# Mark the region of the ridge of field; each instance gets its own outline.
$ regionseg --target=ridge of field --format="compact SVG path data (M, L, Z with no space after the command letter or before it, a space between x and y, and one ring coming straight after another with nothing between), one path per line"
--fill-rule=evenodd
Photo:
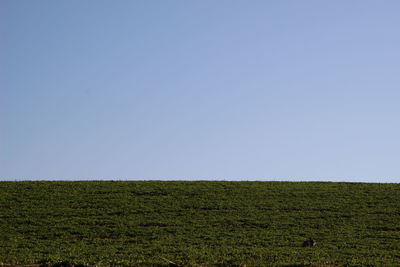
M96 265L143 266L161 266L173 263L184 266L245 266L400 266L400 184L337 183L329 182L235 182L213 181L76 181L72 182L40 181L0 182L0 264ZM302 242L311 236L317 241L316 247L302 247Z

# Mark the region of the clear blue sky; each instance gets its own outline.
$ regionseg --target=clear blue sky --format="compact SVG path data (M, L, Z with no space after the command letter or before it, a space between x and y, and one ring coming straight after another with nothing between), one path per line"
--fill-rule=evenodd
M1 0L0 6L0 179L238 179L400 182L400 1L306 1L174 1L103 1L97 0L43 1Z

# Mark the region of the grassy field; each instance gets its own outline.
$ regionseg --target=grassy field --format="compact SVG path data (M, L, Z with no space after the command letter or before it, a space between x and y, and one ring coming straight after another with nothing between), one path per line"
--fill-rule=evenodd
M186 182L136 181L30 182L0 182L0 264L72 264L129 266L168 265L170 261L178 265L225 266L239 265L262 266L400 266L400 184L265 182ZM302 247L302 242L312 236L317 242L316 247Z

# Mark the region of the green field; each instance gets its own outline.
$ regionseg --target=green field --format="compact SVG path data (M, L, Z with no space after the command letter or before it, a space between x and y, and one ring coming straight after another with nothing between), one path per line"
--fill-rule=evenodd
M71 264L129 266L168 265L169 261L181 266L230 266L234 265L259 266L400 266L400 184L332 183L308 182L203 182L120 181L39 182L0 182L0 264L45 264L61 266ZM302 247L302 242L312 236L317 242L316 247Z

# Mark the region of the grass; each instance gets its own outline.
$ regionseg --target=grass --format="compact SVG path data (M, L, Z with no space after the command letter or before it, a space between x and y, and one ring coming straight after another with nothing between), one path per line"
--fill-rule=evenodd
M203 182L120 181L43 182L0 182L0 264L37 264L59 266L68 265L161 266L173 263L186 266L230 266L234 265L261 266L400 266L400 184L331 183L303 182ZM310 236L317 240L317 247L301 247L302 242Z

